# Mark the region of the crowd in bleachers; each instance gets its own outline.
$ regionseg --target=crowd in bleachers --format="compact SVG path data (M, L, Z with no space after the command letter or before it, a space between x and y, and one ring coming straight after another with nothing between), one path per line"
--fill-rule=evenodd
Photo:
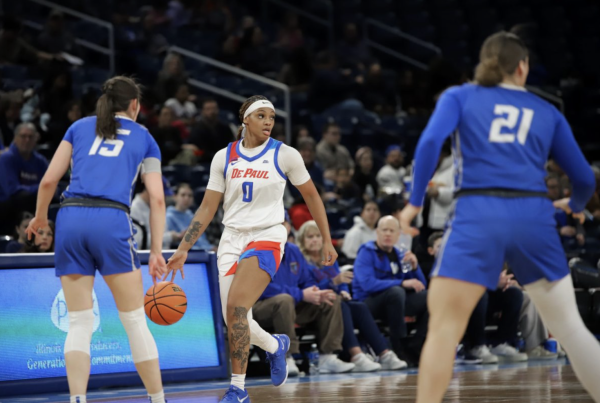
M426 291L428 277L453 200L454 165L449 144L445 147L427 192L425 206L412 234L400 233L395 219L411 190L411 153L441 90L466 81L474 59L472 49L503 21L505 28L530 20L515 17L525 15L539 25L519 25L514 28L532 45L532 83L563 91L575 133L592 158L596 146L588 134L600 127L600 119L588 108L598 102L597 77L581 59L578 46L571 53L581 69L575 69L566 56L555 60L553 54L576 34L592 45L598 40L598 25L591 26L588 15L557 4L544 9L540 16L531 11L535 1L484 0L480 2L452 0L424 1L334 1L339 38L334 49L324 47L323 36L293 13L281 14L277 23L261 15L255 2L213 0L195 1L109 2L100 10L97 2L72 1L60 3L112 22L115 28L116 72L133 74L146 86L139 121L147 127L160 146L168 208L163 247L176 247L205 191L212 157L234 139L239 123L236 102L211 96L188 82L193 77L244 96L264 92L279 108L284 103L280 93L252 81L217 72L168 50L173 44L237 67L281 81L291 87L293 132L291 145L297 148L322 196L340 259L334 267L321 267L319 236L302 196L290 185L284 199L289 216L290 239L279 273L254 309L255 319L265 327L291 336L293 354L300 352L294 325L316 325L323 370L334 372L398 369L417 362L427 328ZM34 211L37 188L51 157L69 126L76 120L94 113L100 83L110 75L97 56L75 42L76 37L106 46L106 34L92 24L75 21L60 11L25 10L14 4L16 15L3 17L0 44L0 231L0 253L54 251L54 227L52 223L31 243L25 243L24 230ZM555 358L543 345L549 336L527 297L507 270L499 279L498 290L485 295L472 317L461 354L463 362L498 362L498 358L516 361L528 358L516 348L521 333L529 358ZM399 67L387 58L377 59L360 34L360 10L367 16L400 26L424 40L438 41L446 57L431 61L428 73ZM595 266L600 257L600 187L588 205L589 218L583 225L557 210L557 228L568 256L578 256ZM130 208L139 248L150 245L148 196L140 182ZM569 18L581 18L582 25L553 33L559 48L551 49L536 39L548 29L549 13L563 22L560 7L567 9ZM553 161L548 162L548 196L554 200L570 195L569 180ZM194 248L214 251L222 231L220 211ZM271 133L276 139L287 140L280 122ZM577 0L592 15L599 15L598 6ZM489 322L499 326L492 339L483 331ZM44 30L36 31L22 21L41 22ZM55 196L55 204L69 182L66 176ZM391 37L381 37L382 42L395 45ZM292 373L297 372L296 363L290 358ZM506 11L515 6L522 14ZM308 10L316 3L305 1ZM600 186L600 169L595 170Z

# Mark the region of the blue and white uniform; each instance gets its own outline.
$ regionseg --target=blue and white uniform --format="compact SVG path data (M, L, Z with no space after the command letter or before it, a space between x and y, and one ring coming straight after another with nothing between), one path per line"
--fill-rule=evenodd
M71 183L61 197L68 200L87 199L104 200L124 206L124 209L100 207L87 207L69 206L61 208L57 216L55 256L57 276L72 274L94 275L96 268L103 275L121 273L139 269L140 265L136 250L137 246L134 240L132 223L127 210L131 203L135 183L139 173L161 172L160 151L156 142L147 129L127 117L116 116L120 125L115 139L109 140L96 135L96 117L88 117L75 122L68 130L64 139L73 145L71 168Z
M310 178L301 156L298 151L270 137L263 145L250 150L243 146L242 141L236 141L216 154L211 165L211 173L207 189L224 193L224 216L223 223L225 228L219 244L218 255L218 266L221 276L228 276L235 273L238 262L245 258L257 256L260 268L273 277L279 266L287 239L287 229L282 225L285 212L283 202L283 195L288 177L293 185L298 186L307 183Z
M520 283L525 285L544 278L551 282L560 279L570 273L555 225L553 204L546 196L545 173L544 166L550 155L569 176L573 189L570 205L574 212L581 212L595 189L595 177L577 144L565 117L550 104L521 87L502 85L492 87L467 84L448 89L439 99L436 109L419 141L415 155L413 190L410 201L415 206L422 206L427 185L435 169L441 147L448 136L452 136L455 163L457 200L455 210L448 223L441 248L432 275L454 278L495 289L504 261L508 262Z

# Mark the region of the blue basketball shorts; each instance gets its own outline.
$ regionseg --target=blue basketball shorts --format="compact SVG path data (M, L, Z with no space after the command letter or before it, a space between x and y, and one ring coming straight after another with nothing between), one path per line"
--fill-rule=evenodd
M56 277L71 274L94 275L97 269L103 276L114 274L129 272L140 268L140 262L136 251L137 247L133 237L134 232L130 216L125 212L114 208L80 207L69 206L60 209L57 217L55 251Z
M570 273L565 254L562 247L554 218L554 207L549 199L538 197L506 198L486 196L465 196L458 199L453 213L446 228L442 244L432 271L432 276L446 277L482 285L492 290L496 288L504 263L508 263L520 285L526 285L541 279L546 279L551 282L561 279Z

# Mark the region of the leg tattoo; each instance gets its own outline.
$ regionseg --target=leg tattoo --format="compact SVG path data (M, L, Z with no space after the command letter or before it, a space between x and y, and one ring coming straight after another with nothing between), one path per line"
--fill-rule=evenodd
M247 320L248 310L243 307L236 307L234 310L234 321L231 327L231 333L230 337L231 343L231 352L232 358L239 360L242 373L245 373L249 355L250 333L249 325Z

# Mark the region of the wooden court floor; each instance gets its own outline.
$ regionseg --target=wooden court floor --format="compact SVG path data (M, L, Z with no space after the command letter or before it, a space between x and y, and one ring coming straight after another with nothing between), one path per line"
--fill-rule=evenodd
M594 403L578 382L571 367L563 362L554 363L529 363L500 366L482 366L458 367L453 379L445 401L449 403L470 402L520 402L540 403L555 402ZM317 377L290 378L286 384L279 388L272 387L267 379L252 379L247 383L252 403L269 403L288 402L292 403L375 402L414 402L417 376L415 370L406 372L386 372L375 374L333 375L321 375ZM166 386L168 403L217 403L229 383L220 381L202 383ZM88 396L88 402L113 402L136 403L147 402L142 388L91 392ZM14 398L0 398L0 403L39 402L69 402L66 394L46 397L33 396Z

